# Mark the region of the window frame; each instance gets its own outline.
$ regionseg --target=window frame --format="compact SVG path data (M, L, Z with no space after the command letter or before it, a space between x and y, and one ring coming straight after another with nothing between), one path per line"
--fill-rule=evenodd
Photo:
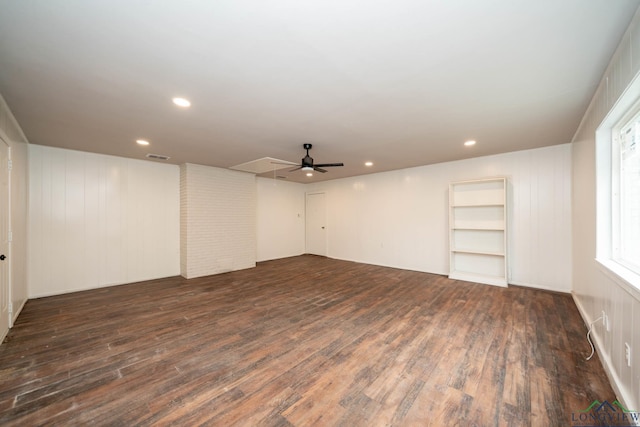
M634 273L640 275L640 264L636 264L631 260L625 259L623 251L623 241L622 237L626 230L623 230L624 221L623 218L623 205L624 201L622 195L623 190L622 183L622 160L621 133L636 121L640 121L640 102L636 102L616 125L612 131L612 163L611 170L612 176L611 180L612 190L612 256L613 260Z
M596 156L596 261L600 269L608 276L634 294L640 296L640 273L621 262L619 258L620 238L620 184L619 180L620 158L619 131L640 112L640 74L639 74L609 112L596 131Z

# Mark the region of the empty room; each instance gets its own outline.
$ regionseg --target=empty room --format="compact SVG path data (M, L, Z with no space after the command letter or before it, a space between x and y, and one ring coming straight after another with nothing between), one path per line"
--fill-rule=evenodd
M640 424L640 0L450 0L345 1L0 0L0 425L425 426L625 426Z

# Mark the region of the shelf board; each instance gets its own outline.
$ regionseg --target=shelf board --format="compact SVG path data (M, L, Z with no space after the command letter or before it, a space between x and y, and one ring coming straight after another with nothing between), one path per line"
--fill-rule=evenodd
M449 277L450 279L459 280L477 283L492 285L496 286L507 287L508 283L506 277L502 276L498 276L484 275L480 274L454 270L450 272Z
M484 231L505 231L505 228L487 227L452 227L451 229L455 231L456 230L465 230Z
M452 249L452 252L459 253L475 254L482 255L495 256L504 257L506 253L502 252L499 252L485 251L469 249L459 249L455 248L457 249Z
M461 208L480 207L503 207L506 205L503 203L491 203L489 204L452 204L451 207L454 208Z

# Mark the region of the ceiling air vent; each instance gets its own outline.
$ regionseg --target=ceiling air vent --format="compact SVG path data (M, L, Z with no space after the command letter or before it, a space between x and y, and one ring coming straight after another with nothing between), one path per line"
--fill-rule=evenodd
M156 154L152 154L150 153L146 155L147 158L159 160L167 160L171 158L168 156Z

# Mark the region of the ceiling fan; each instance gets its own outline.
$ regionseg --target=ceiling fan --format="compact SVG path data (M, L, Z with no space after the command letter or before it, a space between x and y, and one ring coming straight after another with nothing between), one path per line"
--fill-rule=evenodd
M309 151L312 147L312 144L308 143L304 143L303 147L306 151L306 156L301 159L301 164L297 167L290 170L290 172L298 170L308 171L312 171L314 170L322 173L326 173L327 171L321 168L328 167L340 167L345 165L342 163L332 163L314 164L314 159L309 155Z

